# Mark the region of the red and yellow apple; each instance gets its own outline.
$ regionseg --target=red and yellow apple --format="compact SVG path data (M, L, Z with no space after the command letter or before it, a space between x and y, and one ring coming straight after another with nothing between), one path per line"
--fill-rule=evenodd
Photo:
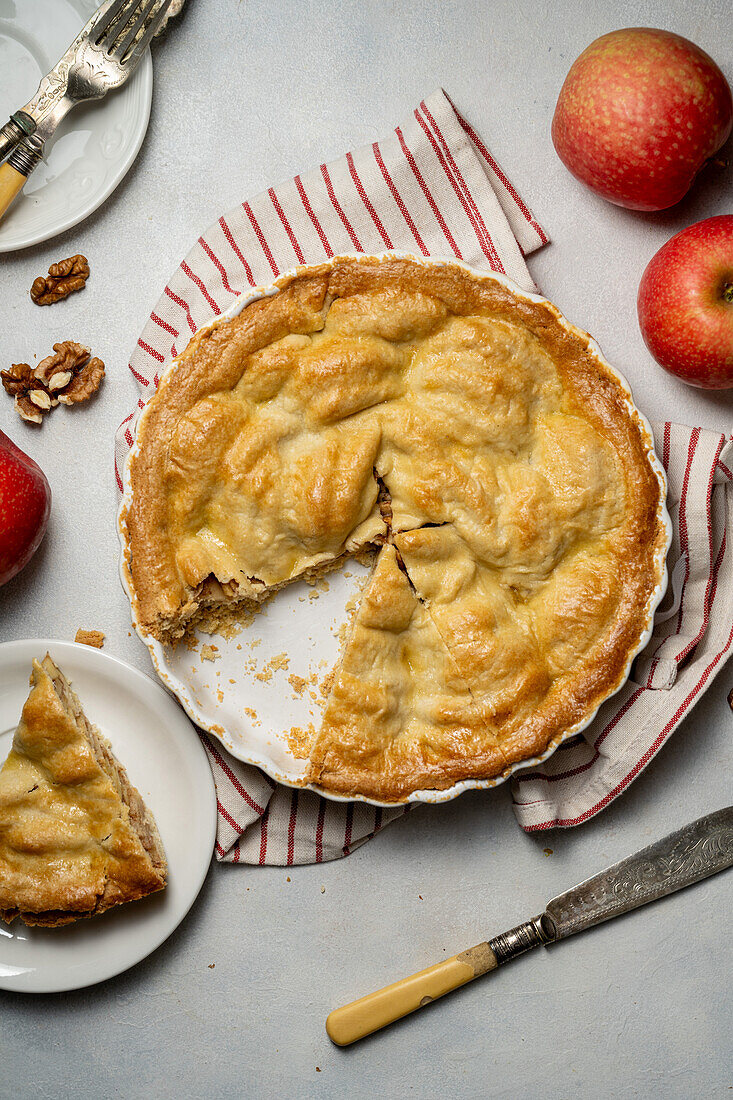
M638 210L661 210L676 204L687 192L704 162L720 149L729 136L733 122L733 104L730 87L716 63L694 43L671 32L649 28L631 28L614 31L595 40L574 62L560 91L552 124L552 138L556 151L570 172L594 191L615 204Z
M648 349L662 367L692 385L713 389L733 387L733 215L723 215L701 221L676 234L654 256L643 274L638 293L638 314L641 331Z
M26 565L41 543L47 527L51 504L51 491L47 479L36 463L0 431L0 585L5 584Z

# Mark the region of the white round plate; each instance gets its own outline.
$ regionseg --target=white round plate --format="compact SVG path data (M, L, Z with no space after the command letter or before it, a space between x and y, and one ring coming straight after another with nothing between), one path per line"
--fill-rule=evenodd
M124 493L117 522L121 546L120 572L123 586L131 601L134 627L148 648L157 673L198 725L215 735L236 758L260 767L274 779L287 785L303 787L306 763L294 750L311 724L318 730L325 700L320 687L329 671L336 665L342 647L338 632L348 618L347 608L354 605L369 570L350 559L342 571L330 573L315 589L302 580L289 585L268 601L248 626L230 638L198 634L198 653L181 644L173 650L146 633L137 622L128 569L129 551L123 519L131 500L130 463L138 449L135 441L125 466ZM661 516L667 538L658 560L660 582L650 596L647 612L647 626L627 664L624 674L609 696L620 689L628 676L633 657L650 641L655 609L666 591L667 575L664 559L671 539L671 523L665 505L666 477L653 449L653 436L648 422L636 408L627 381L603 357L596 343L590 340L588 350L618 380L629 408L635 410L649 436L648 458L659 480ZM408 802L448 802L467 790L487 789L505 782L515 771L537 765L549 757L562 742L587 727L596 715L592 714L567 729L541 756L515 764L499 777L483 780L464 780L444 790L427 789L411 793ZM550 305L562 325L588 342L587 334L580 332L543 297L522 290L505 276L484 272L450 259L451 266L465 267L478 277L508 286L516 296ZM290 273L284 273L276 283L244 292L212 325L236 316L252 301L278 293L279 285ZM377 805L390 805L365 796L345 796L311 787L333 801L362 801ZM429 267L446 263L437 258L420 258L407 253L393 252L384 255L404 257ZM203 659L205 644L216 646L214 660ZM131 430L135 436L143 410L136 418ZM175 368L176 359L166 367L164 377ZM295 676L306 682L302 688Z
M0 763L5 761L26 696L33 657L41 659L48 651L73 684L88 717L107 738L155 817L168 860L168 885L164 891L96 917L56 929L28 928L17 920L9 926L0 922L0 988L14 991L48 993L82 988L118 975L149 955L173 932L186 915L199 892L211 861L216 832L216 796L208 760L196 733L178 706L158 684L124 663L91 647L52 640L18 640L0 645Z
M74 108L47 145L44 161L34 170L20 195L0 223L0 253L32 246L72 227L92 213L113 191L134 161L147 130L152 96L152 62L149 49L126 85L101 100ZM97 0L0 0L0 126L35 95L40 79L55 65L98 5Z

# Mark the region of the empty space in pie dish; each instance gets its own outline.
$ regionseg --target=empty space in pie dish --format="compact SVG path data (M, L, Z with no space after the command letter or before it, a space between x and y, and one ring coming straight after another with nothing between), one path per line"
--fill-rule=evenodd
M320 724L330 682L363 587L372 569L367 557L347 558L341 568L328 572L311 585L300 579L275 594L227 637L196 632L195 647L182 643L173 649L147 638L159 676L176 694L195 721L217 736L236 757L258 764L274 778L286 783L301 783L306 771L308 746Z
M348 632L349 619L360 598L370 568L349 557L338 569L327 572L313 586L298 580L272 595L245 625L226 635L197 633L195 646L164 647L136 624L162 679L177 695L191 716L241 759L259 765L276 780L299 785L305 780L308 746L319 727L328 693L328 676L338 664ZM659 483L658 518L666 539L663 548L661 534L655 540L655 586L638 606L646 616L646 625L639 618L638 642L605 699L622 686L634 655L647 641L654 610L667 585L663 563L671 529L664 505L664 475L653 452L650 427L639 414L640 433L647 451L647 461ZM581 721L568 719L568 729L560 730L540 756L525 757L498 777L464 779L442 790L413 790L408 801L445 801L468 789L492 786L508 777L518 767L527 767L547 757L562 740L588 725L595 715L587 710ZM618 383L620 403L636 416L627 382L605 362L595 344L566 321L551 305L552 323L582 341L589 358ZM235 316L251 301L278 294L278 287L260 288L241 297L216 324ZM122 583L132 595L127 568L129 551L124 523L120 526L123 545ZM495 279L522 301L546 304L546 300L520 291L506 279ZM132 492L128 464L121 518L130 504ZM352 793L348 797L379 803L378 799ZM429 268L434 264L406 256L406 260ZM344 798L334 791L324 790L328 798ZM483 272L471 272L481 280L492 280ZM416 514L416 526L423 525Z

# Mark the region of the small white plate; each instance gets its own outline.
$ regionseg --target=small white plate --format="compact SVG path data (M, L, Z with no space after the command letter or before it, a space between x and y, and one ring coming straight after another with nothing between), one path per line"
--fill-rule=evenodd
M137 70L124 87L101 100L74 108L47 146L45 159L30 176L21 194L0 223L0 253L35 245L77 224L95 210L113 191L134 161L147 130L152 96L152 60L148 49ZM99 4L97 0L0 0L0 125L34 96L41 78L54 66Z
M88 646L53 640L23 640L0 644L0 763L5 761L26 696L33 657L42 658L48 651L72 683L90 720L100 728L155 816L168 861L168 885L164 891L97 917L57 929L27 928L17 919L10 927L0 922L0 988L14 991L48 993L83 988L122 973L154 951L180 924L200 891L212 858L216 828L216 797L210 766L198 736L179 707L159 685L124 663Z

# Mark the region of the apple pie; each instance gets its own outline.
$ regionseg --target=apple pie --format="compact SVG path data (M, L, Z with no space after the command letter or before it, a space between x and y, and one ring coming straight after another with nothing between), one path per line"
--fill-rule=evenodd
M26 924L53 927L101 913L116 905L140 899L166 886L167 864L155 821L101 733L87 720L74 690L48 654L42 662L34 661L29 692L9 755L0 773L0 918L10 924L17 916Z
M337 669L322 728L314 737L306 781L327 791L391 802L467 779L491 779L551 748L569 729L580 727L623 681L644 637L663 579L668 534L663 484L647 425L635 410L627 390L587 336L569 324L552 305L459 265L388 256L338 258L279 278L273 291L198 332L168 370L142 414L128 468L128 498L121 518L134 616L143 634L174 646L189 630L215 630L299 577L311 577L365 547L379 548L377 563Z

